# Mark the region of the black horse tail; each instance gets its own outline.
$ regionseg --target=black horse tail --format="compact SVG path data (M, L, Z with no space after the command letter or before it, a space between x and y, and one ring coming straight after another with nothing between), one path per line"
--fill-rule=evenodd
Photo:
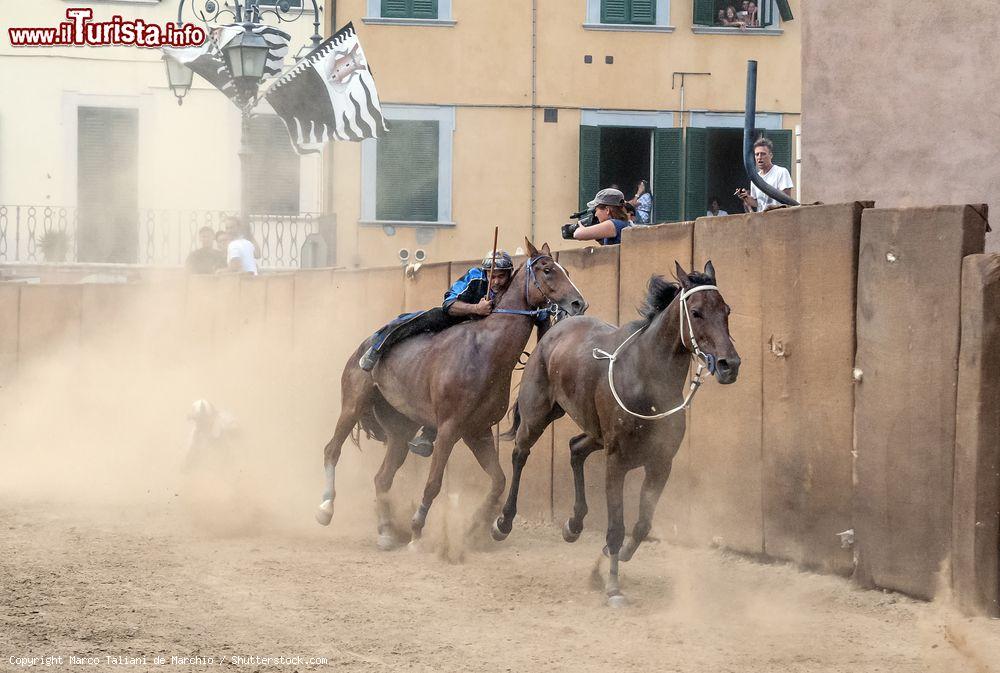
M377 418L375 413L374 404L369 404L358 420L357 428L364 431L368 439L372 439L384 443L387 441L387 433ZM360 432L352 433L352 440L360 450Z
M516 433L521 421L518 403L516 401L511 409L513 415L512 422L512 426L505 432L500 435L500 439L510 441L515 439Z

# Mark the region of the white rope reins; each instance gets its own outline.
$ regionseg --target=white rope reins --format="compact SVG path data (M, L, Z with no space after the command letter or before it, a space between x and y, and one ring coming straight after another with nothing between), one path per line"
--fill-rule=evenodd
M614 365L619 355L630 341L646 329L648 325L644 326L629 336L610 354L598 348L594 348L592 354L595 359L609 359L608 380L611 391L617 403L622 410L635 417L648 420L658 420L674 414L689 407L694 396L702 383L701 377L705 367L704 361L708 361L708 357L700 350L695 339L687 302L688 297L697 292L711 290L719 291L716 285L701 285L680 293L680 310L679 325L681 342L684 346L684 327L686 318L688 330L688 339L692 356L699 361L695 375L690 384L689 390L681 404L667 411L653 415L646 415L634 412L626 407L615 388L613 376Z

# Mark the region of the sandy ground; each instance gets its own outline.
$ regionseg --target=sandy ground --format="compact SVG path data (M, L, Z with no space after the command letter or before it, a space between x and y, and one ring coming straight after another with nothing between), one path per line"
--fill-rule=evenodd
M857 590L847 580L804 573L784 565L764 565L717 550L694 550L662 544L646 545L623 570L623 587L632 605L622 610L609 609L591 578L602 537L590 530L574 546L562 542L555 527L518 525L507 542L476 551L448 543L447 502L438 534L424 552L376 552L369 519L349 528L350 512L339 511L330 529L307 522L311 512L302 511L302 525L290 526L264 517L243 528L203 526L218 511L182 503L183 497L152 505L54 503L7 496L0 498L0 670L23 670L10 657L100 657L96 665L56 665L55 670L121 670L104 656L147 657L147 663L128 667L142 670L511 671L805 672L809 671L1000 672L1000 621L958 618L942 605L917 602L897 595ZM235 656L303 657L299 663L273 665L232 661ZM214 663L170 664L172 656L214 658ZM166 658L165 666L153 665L155 655Z

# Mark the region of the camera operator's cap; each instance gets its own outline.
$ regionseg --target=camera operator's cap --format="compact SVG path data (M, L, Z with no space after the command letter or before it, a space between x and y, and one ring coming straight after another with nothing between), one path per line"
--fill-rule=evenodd
M588 209L592 209L599 205L618 206L622 206L625 202L624 195L620 190L612 188L606 188L599 191L596 195L594 199L587 204Z

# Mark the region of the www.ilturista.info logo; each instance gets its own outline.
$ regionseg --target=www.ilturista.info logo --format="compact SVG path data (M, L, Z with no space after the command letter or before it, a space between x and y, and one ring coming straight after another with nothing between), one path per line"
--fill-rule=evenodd
M199 46L205 42L207 35L204 29L190 23L180 25L169 23L163 26L138 19L127 19L117 14L105 22L92 22L93 12L91 8L71 8L66 10L67 22L62 22L56 27L12 27L8 29L11 45L17 47L56 46L102 46L119 45L151 48Z

